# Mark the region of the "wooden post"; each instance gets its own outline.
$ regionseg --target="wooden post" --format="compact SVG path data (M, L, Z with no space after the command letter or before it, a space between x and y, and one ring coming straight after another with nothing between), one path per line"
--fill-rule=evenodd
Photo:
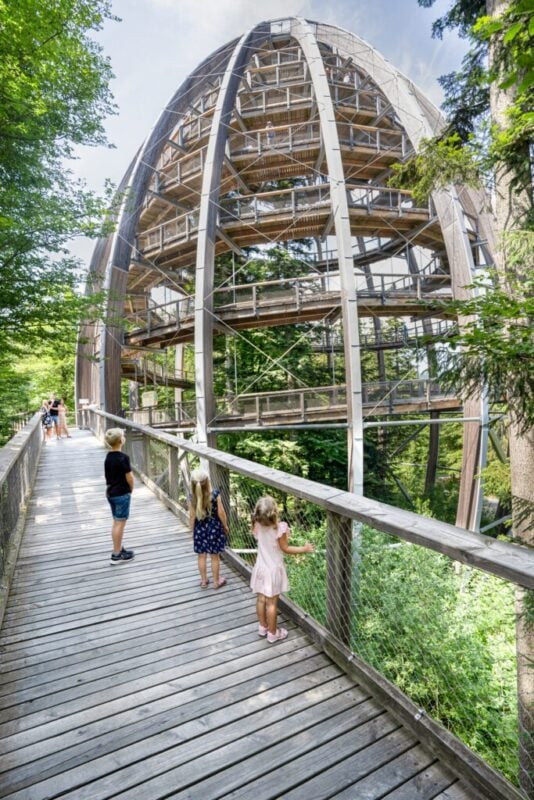
M169 495L174 501L178 501L179 493L179 474L178 451L175 447L169 446L168 455L169 483Z
M437 471L437 464L439 452L439 424L429 424L429 437L428 458L425 479L425 495L429 494L435 484ZM440 411L430 411L430 419L439 419Z
M142 464L143 472L147 477L151 477L150 472L150 442L149 437L143 434L142 437Z
M327 568L326 602L327 608L326 628L345 645L350 648L351 632L352 556L352 521L335 513L327 512L327 519L326 564Z

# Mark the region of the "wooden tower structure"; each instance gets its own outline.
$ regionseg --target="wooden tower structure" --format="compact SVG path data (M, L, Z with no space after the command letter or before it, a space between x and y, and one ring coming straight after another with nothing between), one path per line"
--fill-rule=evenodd
M481 511L480 469L486 454L487 398L465 400L444 393L432 378L431 355L427 374L418 380L391 379L384 368L384 351L430 339L460 321L447 319L440 300L467 297L476 266L491 263L491 229L482 196L462 186L436 192L427 206L419 207L409 193L387 187L392 164L416 152L423 138L436 135L443 123L440 113L406 77L358 36L341 28L296 18L263 22L209 56L183 83L167 105L125 175L115 234L97 245L91 265L91 278L109 291L108 323L86 326L80 339L77 363L77 398L86 398L113 413L121 413L121 378L131 381L132 408L137 408L135 383L153 387L163 383L177 391L174 414L155 408L138 412L137 420L188 430L194 425L200 442L214 444L218 431L257 428L345 425L348 431L349 489L363 492L363 433L369 418L424 413L430 421L429 473L435 472L440 414L462 410L464 449L457 523L477 530ZM216 397L213 379L213 336L234 336L248 329L304 322L321 322L312 345L317 352L343 352L345 377L342 386L290 386L287 391ZM304 272L260 282L247 280L248 247L266 253L272 245L288 247L296 240L305 240ZM380 380L371 385L362 382L361 355L366 348L375 351ZM217 257L231 252L238 265L230 281L216 282ZM176 367L170 370L150 361L151 352L171 349ZM194 375L183 372L183 352L194 347ZM194 386L194 404L181 402L181 392ZM383 328L384 317L400 320L393 334Z

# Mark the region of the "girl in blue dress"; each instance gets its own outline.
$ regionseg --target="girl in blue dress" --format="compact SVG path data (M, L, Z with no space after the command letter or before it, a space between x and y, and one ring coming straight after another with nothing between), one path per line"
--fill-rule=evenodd
M191 529L193 533L194 551L198 556L198 567L201 579L200 586L205 589L209 584L207 573L207 554L211 559L211 570L214 589L219 589L227 583L226 578L220 576L220 554L226 547L228 528L226 515L218 489L212 490L208 474L202 468L192 471L191 478L191 492L189 508L189 520Z

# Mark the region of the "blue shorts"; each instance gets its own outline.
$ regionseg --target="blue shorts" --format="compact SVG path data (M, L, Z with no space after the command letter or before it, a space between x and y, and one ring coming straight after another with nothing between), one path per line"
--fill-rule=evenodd
M107 497L108 501L111 507L112 515L113 519L119 521L124 521L128 519L129 515L131 498L131 494L129 493L121 496Z
M59 416L50 415L53 425L58 426L59 426Z

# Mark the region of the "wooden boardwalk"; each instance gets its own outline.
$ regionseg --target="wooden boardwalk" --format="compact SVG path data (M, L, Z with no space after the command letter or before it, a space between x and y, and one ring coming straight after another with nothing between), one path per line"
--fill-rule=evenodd
M159 798L283 798L287 800L345 798L355 800L471 800L477 796L372 697L369 690L354 683L293 625L288 640L272 646L257 636L253 597L244 581L224 567L229 583L222 591L200 590L191 540L174 516L144 487L136 487L125 544L136 549L135 561L110 567L110 516L104 496L102 446L88 433L75 431L72 440L53 441L44 446L0 642L0 796L33 800L48 798L149 800Z

